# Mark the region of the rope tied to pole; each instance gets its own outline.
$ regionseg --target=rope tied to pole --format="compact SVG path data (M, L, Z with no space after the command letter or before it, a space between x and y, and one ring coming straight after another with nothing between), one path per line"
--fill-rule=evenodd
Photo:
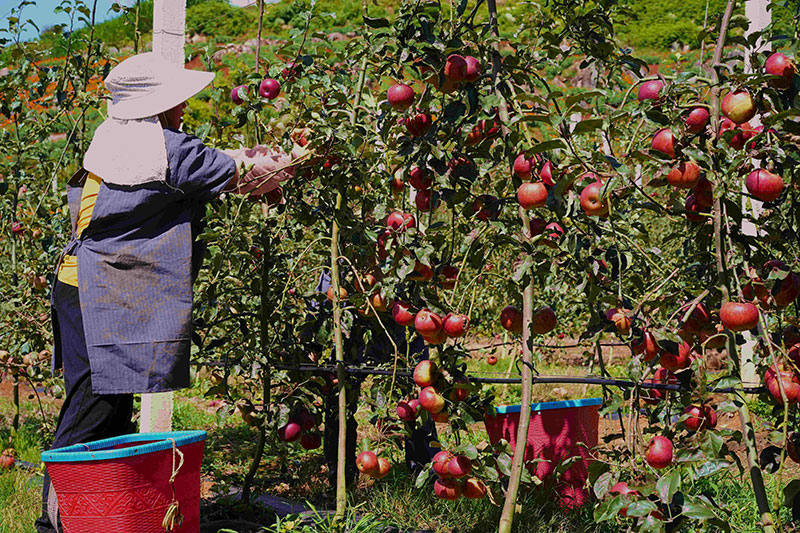
M162 525L166 531L173 531L182 524L184 518L180 511L180 505L175 495L175 481L184 463L184 454L178 448L174 439L170 437L173 452L172 457L172 471L169 482L172 490L172 502L168 508L163 521ZM177 459L177 468L176 465L176 457Z

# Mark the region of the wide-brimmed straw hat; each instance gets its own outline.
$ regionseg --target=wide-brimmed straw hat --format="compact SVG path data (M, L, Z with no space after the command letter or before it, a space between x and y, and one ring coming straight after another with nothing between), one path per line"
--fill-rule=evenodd
M84 168L100 177L107 184L133 186L154 182L167 182L168 160L163 129L157 115L169 110L200 92L214 79L214 73L190 70L170 63L155 53L143 53L128 58L115 67L105 79L105 84L111 95L111 100L108 104L108 118L98 127L83 160Z
M127 120L138 119L157 115L174 107L200 92L214 79L214 73L201 71L189 70L171 63L154 53L149 52L133 56L123 61L111 70L105 81L105 85L111 94L111 100L108 105L108 115L114 118Z

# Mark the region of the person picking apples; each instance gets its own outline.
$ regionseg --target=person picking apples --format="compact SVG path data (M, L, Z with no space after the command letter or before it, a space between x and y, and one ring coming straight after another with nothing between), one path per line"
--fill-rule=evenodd
M254 185L238 183L237 161L230 156L204 145L198 138L180 131L185 101L203 90L214 78L214 73L188 70L168 62L151 52L130 57L111 70L104 82L110 94L107 118L96 130L81 167L67 183L67 192L73 233L59 260L51 298L54 335L53 368L62 368L66 393L52 445L53 449L118 436L135 430L132 424L133 394L164 392L188 387L192 305L192 286L202 263L204 249L196 239L203 228L206 205L224 191L261 193L294 175L286 155L265 154L261 148L236 154L240 164L252 167L246 176L267 174L271 177ZM46 475L43 490L43 513L34 526L39 533L54 533L59 522L57 511L48 513L48 499L52 486Z

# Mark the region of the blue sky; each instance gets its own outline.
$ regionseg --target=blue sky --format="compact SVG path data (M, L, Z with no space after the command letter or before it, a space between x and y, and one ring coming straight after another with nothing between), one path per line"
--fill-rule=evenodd
M36 4L25 6L22 13L22 19L32 19L40 29L60 23L68 23L69 21L65 14L54 14L52 10L60 4L60 0L38 0ZM97 21L100 22L114 17L115 13L108 11L115 0L97 0ZM0 13L3 19L1 25L6 26L5 20L9 15L12 8L16 8L19 4L19 0L0 0ZM23 38L28 39L36 37L37 31L30 26L23 34ZM122 4L131 4L135 0L122 0ZM87 5L91 8L92 0L85 0Z

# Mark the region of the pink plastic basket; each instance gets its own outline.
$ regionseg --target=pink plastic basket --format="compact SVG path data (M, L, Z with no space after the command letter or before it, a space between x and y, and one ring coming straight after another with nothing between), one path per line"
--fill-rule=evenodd
M49 451L42 454L56 492L64 533L164 533L163 520L173 500L173 485L169 482L173 471L180 463L180 453L184 455L174 483L174 498L178 503L183 520L173 533L195 533L199 530L200 472L206 434L203 430L182 432L133 434Z
M561 462L570 457L580 456L581 460L577 461L564 472L555 487L564 507L574 508L582 505L588 500L588 493L584 487L588 474L588 465L591 460L588 450L578 443L593 448L598 444L600 398L538 403L533 404L524 457L526 462L541 460L528 465L530 471L542 480L547 479ZM490 441L493 445L504 438L514 448L516 444L516 438L520 417L520 405L495 407L495 412L486 415L485 424Z

